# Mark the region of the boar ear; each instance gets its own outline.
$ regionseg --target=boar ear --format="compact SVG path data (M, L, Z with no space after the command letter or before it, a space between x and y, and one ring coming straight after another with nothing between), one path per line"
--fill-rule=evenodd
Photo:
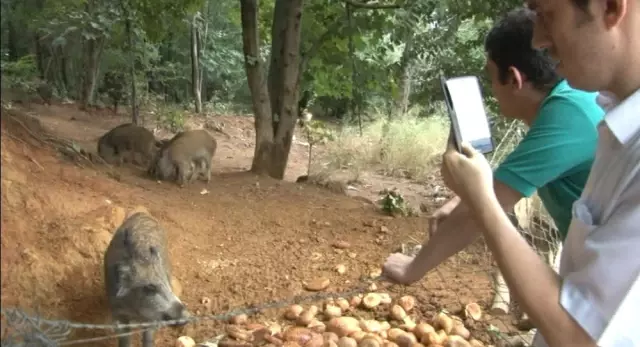
M131 267L128 265L120 263L115 265L115 270L117 278L117 286L118 290L116 296L119 297L123 297L127 295L130 289L131 285L130 281L131 277Z

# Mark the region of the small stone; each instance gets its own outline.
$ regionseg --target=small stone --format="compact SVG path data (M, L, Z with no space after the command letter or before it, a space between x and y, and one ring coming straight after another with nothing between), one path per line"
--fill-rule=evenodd
M383 225L381 225L380 228L380 232L383 233L388 233L390 232L389 228Z
M335 269L337 273L342 275L342 274L346 273L346 266L342 264L340 264L336 266Z
M327 278L318 278L304 284L304 288L309 291L321 291L325 289L329 286L330 282L331 281Z
M339 249L346 249L350 247L351 246L349 242L341 240L333 243L332 246Z

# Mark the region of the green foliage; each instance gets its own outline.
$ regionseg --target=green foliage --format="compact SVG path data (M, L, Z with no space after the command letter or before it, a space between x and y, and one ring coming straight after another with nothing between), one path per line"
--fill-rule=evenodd
M184 130L185 121L185 116L183 111L176 107L168 106L158 111L158 122L169 129L172 132L176 133Z
M379 201L382 211L390 215L400 215L405 216L413 214L412 209L408 205L404 198L399 191L395 188L390 190L385 188L385 189L379 192L380 197Z
M60 90L67 90L70 97L79 97L85 69L86 42L101 43L96 89L102 87L104 74L109 71L127 71L134 64L140 100L152 100L156 94L165 102L182 105L192 103L190 44L190 25L196 13L203 42L201 66L204 72L203 102L210 111L233 112L250 109L250 93L247 86L242 49L242 31L237 0L189 0L177 3L166 0L108 0L103 2L72 0L66 1L2 0L2 59L3 81L14 81L15 85L34 81L39 73ZM506 133L510 125L495 115L498 111L483 73L484 55L482 43L493 18L522 3L509 0L473 2L423 0L405 1L400 9L364 9L353 7L353 26L347 20L345 3L341 1L307 0L303 11L301 52L306 63L301 82L301 89L313 91L311 104L314 114L353 120L348 115L351 102L365 121L376 121L377 116L395 117L396 103L403 95L402 76L406 73L410 81L410 107L420 106L420 116L428 117L436 111L442 98L439 83L440 74L453 75L472 74L482 77L486 100L498 139ZM262 50L259 59L269 60L274 0L259 1L259 32ZM129 51L125 26L127 18L132 22L134 47ZM34 55L36 33L41 47L40 57ZM9 28L17 28L20 34L17 38L9 36ZM349 51L349 38L353 41L354 54Z

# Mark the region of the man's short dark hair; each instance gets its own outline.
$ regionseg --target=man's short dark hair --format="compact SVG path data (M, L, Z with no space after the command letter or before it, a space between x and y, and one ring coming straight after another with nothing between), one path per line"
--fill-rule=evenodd
M532 10L525 8L518 8L510 11L494 24L485 39L485 49L488 57L497 65L499 82L506 83L510 66L518 69L535 88L541 90L548 90L557 84L561 78L555 71L556 64L544 50L537 49L532 46L533 31L535 18L535 14Z

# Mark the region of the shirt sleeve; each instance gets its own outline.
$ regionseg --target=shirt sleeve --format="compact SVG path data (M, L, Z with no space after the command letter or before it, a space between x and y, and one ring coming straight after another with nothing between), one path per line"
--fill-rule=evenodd
M526 135L516 148L498 167L493 174L495 178L520 193L525 197L529 197L539 188L544 186L551 181L561 178L578 165L593 158L597 144L597 128L590 118L585 109L572 100L559 97L552 97L540 109L538 117Z
M561 304L567 311L601 347L623 347L640 346L640 331L637 318L637 312L640 307L640 254L640 189L631 197L619 205L605 224L593 226L576 218L572 221L572 228L585 228L586 240L578 245L584 251L571 261L580 261L576 269L564 276L561 292ZM570 229L570 233L583 234L578 230ZM577 202L574 208L581 208Z

